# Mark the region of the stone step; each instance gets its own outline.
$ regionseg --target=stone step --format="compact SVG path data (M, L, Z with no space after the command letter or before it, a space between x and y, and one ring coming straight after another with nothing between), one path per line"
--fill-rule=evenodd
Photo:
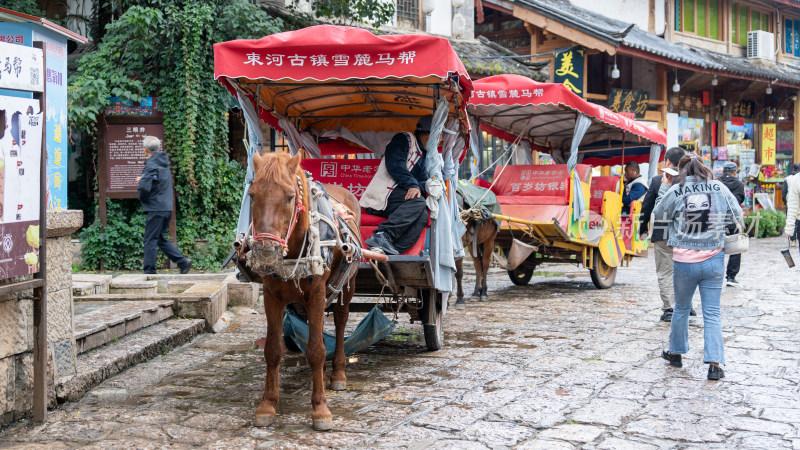
M111 275L90 274L84 273L76 273L71 276L73 287L73 291L74 295L103 294L109 292L109 287L112 279ZM84 294L82 290L79 294L75 289L76 284L82 287L86 287ZM91 285L91 289L87 288Z
M82 354L77 357L77 375L60 379L56 387L56 393L59 403L66 400L73 401L79 400L85 392L111 377L136 364L147 361L189 342L205 330L205 321L201 319L170 319L123 337L116 341Z
M92 295L96 293L96 285L94 282L76 281L72 280L72 290L73 296L81 296Z
M154 294L158 293L158 288L159 284L157 280L149 280L138 278L129 279L124 276L113 278L108 289L110 294Z
M145 328L173 317L174 300L152 300L150 301L109 301L79 302L75 304L74 329L77 351L80 354L131 334Z

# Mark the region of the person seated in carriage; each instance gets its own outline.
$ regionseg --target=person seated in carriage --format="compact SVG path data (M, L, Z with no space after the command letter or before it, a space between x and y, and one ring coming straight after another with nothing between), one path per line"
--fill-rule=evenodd
M625 178L624 187L624 194L622 198L622 215L628 215L630 210L630 206L633 201L642 201L648 189L647 183L644 177L640 175L640 169L638 163L631 161L625 164L624 174Z
M427 178L425 163L427 142L430 132L433 117L429 115L420 118L414 133L404 132L395 134L387 146L378 170L360 199L360 204L368 214L384 217L388 219L380 224L372 236L365 241L365 245L373 249L378 249L389 255L396 255L406 252L418 240L428 220L428 216L425 198L425 182Z

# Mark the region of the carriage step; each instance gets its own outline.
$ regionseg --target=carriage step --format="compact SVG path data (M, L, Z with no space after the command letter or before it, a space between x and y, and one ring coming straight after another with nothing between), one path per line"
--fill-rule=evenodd
M201 319L171 319L142 329L91 351L79 355L76 363L77 375L60 379L56 385L56 395L59 403L66 400L77 401L88 391L102 382L136 364L145 362L191 341L205 330L205 321Z
M78 354L83 353L131 334L142 329L173 317L174 300L160 300L156 301L91 301L75 303L74 332Z

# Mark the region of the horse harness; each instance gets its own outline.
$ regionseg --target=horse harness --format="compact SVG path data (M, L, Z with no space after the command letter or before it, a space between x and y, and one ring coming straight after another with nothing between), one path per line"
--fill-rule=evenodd
M306 184L298 174L294 210L285 238L269 233L256 233L253 221L250 227L251 234L244 239L249 249L245 251L246 265L261 276L271 276L287 281L291 280L298 284L300 280L322 275L329 269L333 259L333 249L339 249L344 256L337 272L327 286L329 293L326 302L326 309L339 297L341 303L343 288L358 268L361 257L361 246L359 234L347 221L355 216L344 204L328 194L323 185L312 179L310 174L306 172ZM300 215L307 211L309 219L309 226L304 235L300 252L297 259L284 259L288 252L288 241L294 230ZM255 242L274 241L280 246L283 258L265 263L260 259ZM309 189L309 205L308 210L303 203L304 183Z
M486 222L493 219L493 214L485 207L481 206L477 206L461 212L461 216L462 222L470 218L473 219L473 224L467 231L467 235L471 234L471 242L472 240L471 250L472 256L476 258L482 258L484 254L483 243L478 244L478 229Z

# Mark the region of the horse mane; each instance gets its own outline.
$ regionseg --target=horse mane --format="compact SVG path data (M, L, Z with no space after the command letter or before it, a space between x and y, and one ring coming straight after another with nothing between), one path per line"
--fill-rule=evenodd
M286 167L289 159L290 159L290 155L286 153L274 153L263 156L264 163L256 174L256 178L260 178L267 182L277 180L282 172L282 167Z

